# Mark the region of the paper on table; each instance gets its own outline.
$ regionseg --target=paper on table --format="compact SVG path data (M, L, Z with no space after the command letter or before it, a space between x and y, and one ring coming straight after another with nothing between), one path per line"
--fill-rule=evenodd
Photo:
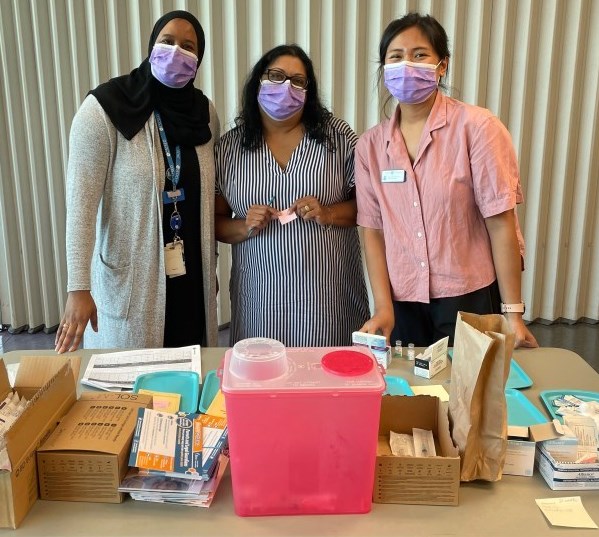
M449 395L445 388L441 385L428 385L426 386L410 386L415 395L427 395L439 397L440 400L445 402L449 401Z
M140 375L160 371L195 371L201 376L201 357L199 345L177 348L145 349L92 355L80 383L108 391L115 391L132 390L136 379Z
M536 499L535 501L545 516L552 525L557 526L584 528L598 528L582 504L580 495L573 497L562 497L556 498Z

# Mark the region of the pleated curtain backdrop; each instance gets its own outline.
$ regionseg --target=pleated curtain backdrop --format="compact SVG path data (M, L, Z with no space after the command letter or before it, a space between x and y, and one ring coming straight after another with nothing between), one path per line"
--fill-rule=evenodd
M527 248L523 287L528 319L599 320L599 201L598 186L599 164L599 0L179 0L0 0L0 321L15 330L52 330L58 323L66 298L65 228L65 174L68 152L68 135L73 116L89 89L108 79L130 71L143 60L153 22L169 9L187 9L198 17L206 31L206 53L196 82L215 103L224 130L230 128L238 107L240 90L250 68L266 49L285 42L295 42L305 48L314 61L323 101L359 133L380 121L382 100L376 86L377 48L382 31L389 21L413 10L437 16L449 34L451 54L449 81L453 97L491 109L510 130L519 159L526 204L518 210ZM219 314L221 323L229 321L228 280L230 257L222 247L218 265L221 283Z

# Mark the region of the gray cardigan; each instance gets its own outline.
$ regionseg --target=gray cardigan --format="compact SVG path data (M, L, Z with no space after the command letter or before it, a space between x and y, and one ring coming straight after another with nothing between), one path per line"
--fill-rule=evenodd
M68 291L90 289L98 310L98 333L93 332L89 324L84 337L85 348L145 348L162 347L166 296L162 224L162 192L164 188L164 163L158 131L152 114L141 131L128 141L117 131L94 96L87 96L74 118L70 134L70 149L67 174L67 211L66 234ZM196 147L200 167L201 195L201 228L197 230L201 246L207 342L210 347L217 344L216 293L216 263L214 229L214 165L213 148L220 135L220 126L214 107L210 102L210 127L213 137L207 144Z

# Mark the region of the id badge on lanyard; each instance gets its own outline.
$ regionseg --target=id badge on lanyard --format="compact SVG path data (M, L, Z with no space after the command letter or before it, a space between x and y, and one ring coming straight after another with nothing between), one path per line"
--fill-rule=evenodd
M164 259L166 275L171 278L184 275L186 274L184 251L184 246L183 241L179 239L165 245L164 250Z
M177 188L180 177L181 163L181 150L179 145L176 146L175 154L175 163L173 161L159 112L154 112L162 144L166 155L168 165L167 174L167 178L172 182L172 191L163 191L163 202L166 209L166 205L172 204L173 208L170 218L170 226L174 233L173 241L165 245L164 250L164 260L166 275L170 277L174 277L181 276L186 274L184 250L184 244L178 234L182 226L182 217L178 210L178 202L184 201L185 197L184 188Z

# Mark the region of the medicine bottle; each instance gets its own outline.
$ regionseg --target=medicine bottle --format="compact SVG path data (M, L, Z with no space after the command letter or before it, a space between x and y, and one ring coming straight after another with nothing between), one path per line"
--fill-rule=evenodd
M402 358L403 356L402 340L396 340L395 345L395 357Z
M408 345L408 349L407 354L408 360L412 361L415 360L415 347L413 343L409 343Z

